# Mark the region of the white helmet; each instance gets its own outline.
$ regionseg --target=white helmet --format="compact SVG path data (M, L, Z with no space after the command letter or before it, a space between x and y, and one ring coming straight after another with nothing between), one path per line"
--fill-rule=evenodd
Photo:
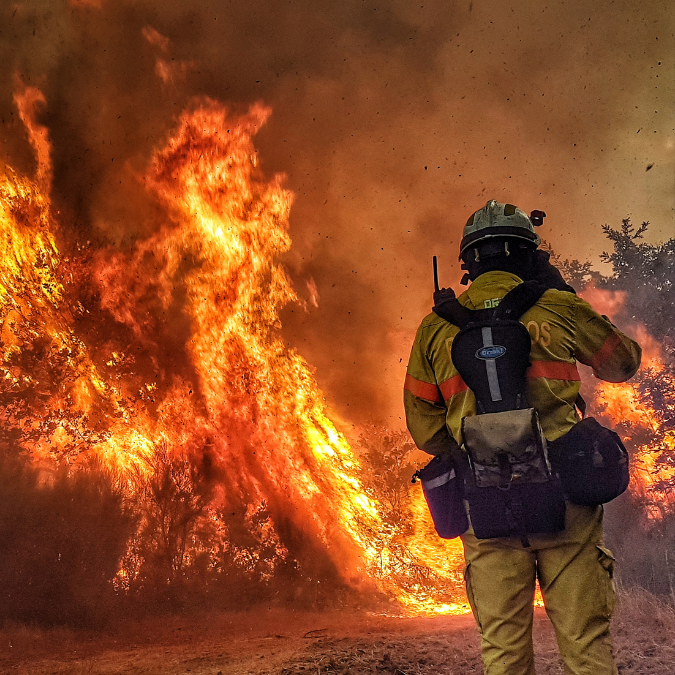
M485 207L475 212L468 220L463 231L463 236L460 246L460 260L468 248L481 241L497 238L521 239L531 243L535 248L542 242L534 230L535 224L540 225L545 214L539 211L532 212L533 218L528 217L525 212L511 204L500 203L495 200L489 200Z

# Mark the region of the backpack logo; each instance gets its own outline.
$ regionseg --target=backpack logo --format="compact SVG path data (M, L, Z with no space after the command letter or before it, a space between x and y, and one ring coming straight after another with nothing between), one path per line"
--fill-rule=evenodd
M499 345L493 345L491 346L486 346L482 348L477 350L475 354L476 358L484 360L489 360L498 358L502 356L507 352L506 347Z

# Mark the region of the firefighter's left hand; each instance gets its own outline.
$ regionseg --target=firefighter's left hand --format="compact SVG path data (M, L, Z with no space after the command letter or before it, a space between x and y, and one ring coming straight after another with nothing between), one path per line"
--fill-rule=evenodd
M550 261L550 254L543 250L539 249L534 252L531 266L528 275L528 280L536 281L549 288L575 293L575 290L565 281L560 272Z

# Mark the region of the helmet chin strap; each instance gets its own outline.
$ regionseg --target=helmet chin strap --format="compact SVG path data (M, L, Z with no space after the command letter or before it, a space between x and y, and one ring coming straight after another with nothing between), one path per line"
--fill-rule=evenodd
M489 240L482 242L474 248L474 258L475 262L495 257L504 256L508 257L511 253L508 240L501 239L503 240Z

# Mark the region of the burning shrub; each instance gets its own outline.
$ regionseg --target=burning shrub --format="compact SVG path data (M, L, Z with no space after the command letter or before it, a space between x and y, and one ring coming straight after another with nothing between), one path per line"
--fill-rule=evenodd
M407 431L396 431L377 424L373 424L366 428L359 441L360 456L362 464L362 481L368 493L377 504L383 522L377 554L377 564L372 571L385 587L388 583L399 589L402 596L408 595L410 604L418 608L426 607L440 613L465 610L469 607L460 600L463 595L463 554L460 540L443 540L437 536L419 483L411 485L411 475L428 461L428 456L417 450Z
M630 492L607 506L606 535L608 543L618 556L617 578L626 586L639 586L658 594L670 596L675 604L675 349L675 300L673 289L675 266L675 238L659 245L650 245L643 241L648 222L635 229L628 217L617 230L605 225L603 229L614 249L603 254L602 259L612 265L613 275L603 276L592 270L590 264L576 261L559 261L568 279L584 294L589 293L592 304L605 303L605 310L620 328L634 335L643 346L643 366L629 383L612 384L597 381L590 383L594 390L590 402L590 412L619 429L632 456L632 483Z
M408 512L410 507L410 494L409 490L411 477L416 468L412 456L416 449L409 434L403 431L392 431L378 425L372 425L361 435L359 445L362 452L361 456L364 467L364 482L373 496L378 500L383 520L391 525L407 523L411 526Z
M608 543L619 560L616 576L618 581L625 587L641 587L658 596L667 596L675 606L675 511L671 509L663 512L659 517L655 517L650 502L630 491L606 507L606 518L605 535Z
M108 475L96 467L69 473L65 468L47 476L40 476L40 472L6 451L0 454L0 541L3 545L0 560L0 577L3 581L1 589L0 619L48 624L92 625L104 621L115 602L115 594L111 582L117 571L129 538L135 526L134 517L124 505L121 493Z
M166 443L162 443L147 460L147 473L137 472L134 483L133 498L142 522L125 559L121 577L128 589L138 594L161 593L170 587L175 592L186 575L204 567L203 559L207 559L214 541L216 526L208 510L213 498L218 473L214 466L213 457L205 450L198 459L189 454L171 453Z
M136 613L214 609L239 609L263 602L316 608L333 607L356 602L356 593L342 578L334 562L310 535L265 501L256 504L237 498L235 489L207 440L199 450L173 451L165 442L155 447L127 490L128 498L139 518L139 528L131 538L114 586L127 597L127 609Z

